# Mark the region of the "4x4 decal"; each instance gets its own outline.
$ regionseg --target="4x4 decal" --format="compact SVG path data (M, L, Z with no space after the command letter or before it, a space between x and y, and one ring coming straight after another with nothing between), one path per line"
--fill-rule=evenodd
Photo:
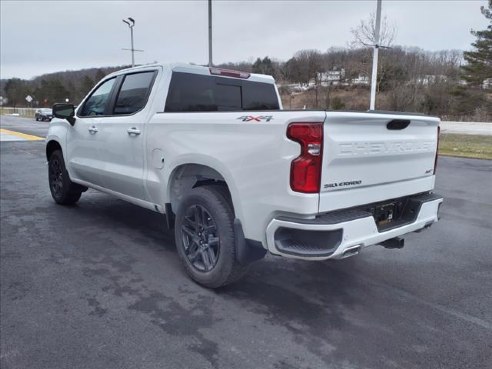
M258 122L264 121L268 122L273 119L273 116L269 115L271 116L243 116L236 118L241 120L244 122L249 122L251 121Z

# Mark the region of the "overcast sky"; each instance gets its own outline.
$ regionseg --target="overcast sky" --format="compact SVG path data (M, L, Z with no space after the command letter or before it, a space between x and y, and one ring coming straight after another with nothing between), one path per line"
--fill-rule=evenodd
M191 62L204 64L208 61L207 30L207 1L12 1L0 0L1 45L0 78L29 78L49 72L95 67L123 65L131 62L130 52L121 50L130 46L130 31L121 19L131 16L135 19L135 48L146 50L142 53L136 53L136 63L163 62ZM213 0L214 31L213 42L215 63L231 61L253 60L260 55L287 61L299 49L316 49L324 51L333 46L346 46L352 39L351 29L376 9L376 0L314 1L239 1ZM487 21L480 11L480 6L488 4L486 0L437 1L423 0L383 0L383 13L397 28L396 45L415 46L428 50L455 49L467 50L474 39L469 29L486 29Z

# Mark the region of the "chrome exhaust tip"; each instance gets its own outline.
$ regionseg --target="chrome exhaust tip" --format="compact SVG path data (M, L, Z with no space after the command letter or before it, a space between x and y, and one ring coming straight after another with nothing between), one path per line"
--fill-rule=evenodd
M348 248L344 251L341 257L341 259L342 259L357 255L360 252L362 245L356 245Z

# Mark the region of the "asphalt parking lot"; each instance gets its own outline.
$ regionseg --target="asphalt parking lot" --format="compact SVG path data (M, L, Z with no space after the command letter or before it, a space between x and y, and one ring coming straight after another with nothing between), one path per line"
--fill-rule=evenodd
M76 207L60 207L52 201L48 188L43 141L0 142L1 188L1 352L0 365L2 369L67 368L113 369L134 368L273 368L277 369L324 368L348 369L415 368L492 368L492 161L440 157L439 161L437 191L445 197L440 222L427 231L407 236L403 250L386 250L376 245L353 258L328 262L303 262L270 256L251 267L250 273L240 282L217 291L206 290L190 281L179 263L171 234L163 230L164 218L160 215L91 190L84 194ZM21 118L1 117L2 128L43 136L48 125Z

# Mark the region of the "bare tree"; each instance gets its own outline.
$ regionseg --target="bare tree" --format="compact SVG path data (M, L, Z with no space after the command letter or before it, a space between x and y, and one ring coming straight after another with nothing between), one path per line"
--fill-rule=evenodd
M361 20L360 24L356 27L351 29L354 39L350 44L352 48L367 46L374 46L376 43L376 16L372 12L367 20ZM386 16L384 16L381 22L379 41L378 45L384 47L390 47L396 35L397 31L395 24L390 24Z
M290 80L306 84L308 84L311 79L317 79L317 73L322 71L322 54L317 50L301 50L296 52L293 58L290 59L285 65L286 75Z

